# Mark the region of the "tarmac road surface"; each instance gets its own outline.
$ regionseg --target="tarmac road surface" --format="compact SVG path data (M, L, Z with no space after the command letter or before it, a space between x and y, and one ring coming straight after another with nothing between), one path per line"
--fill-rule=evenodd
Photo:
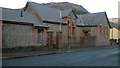
M97 49L83 51L71 52L59 54L54 54L48 55L38 56L28 57L15 59L3 60L3 66L118 66L118 48L116 47L113 47L109 48L105 48L99 49L95 50Z

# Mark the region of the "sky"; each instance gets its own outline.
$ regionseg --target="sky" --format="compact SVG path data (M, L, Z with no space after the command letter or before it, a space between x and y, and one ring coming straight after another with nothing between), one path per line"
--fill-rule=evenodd
M68 2L76 4L81 5L91 13L102 12L104 12L104 10L107 14L108 18L118 18L118 4L119 0L0 0L0 7L10 8L15 9L22 8L26 5L27 1L30 1L39 3L43 3L56 2Z

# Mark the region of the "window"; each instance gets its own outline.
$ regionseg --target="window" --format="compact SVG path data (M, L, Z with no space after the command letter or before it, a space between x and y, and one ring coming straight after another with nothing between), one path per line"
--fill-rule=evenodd
M105 30L105 26L103 26L103 34L104 38L106 35Z
M42 29L38 29L38 33L41 33L42 31Z
M72 34L74 37L75 33L75 27L73 27L72 30Z
M108 34L109 32L108 31L108 27L106 27L106 36L110 35Z
M76 24L75 26L75 21L76 20L72 19L72 36L76 35L75 34L75 28Z
M102 26L100 26L100 35L102 35Z
M69 19L68 22L68 27L67 32L68 30L68 36L72 35L71 34L71 24Z

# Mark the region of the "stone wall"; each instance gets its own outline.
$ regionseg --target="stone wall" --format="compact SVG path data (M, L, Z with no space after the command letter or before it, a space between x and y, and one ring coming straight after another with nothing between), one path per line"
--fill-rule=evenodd
M91 45L94 44L93 47L96 43L96 47L97 46L109 45L109 38L105 36L100 35L99 31L99 27L76 27L75 36L69 37L68 39L68 35L67 31L68 33L67 26L68 25L62 25L62 33L63 31L62 36L62 41L61 39L62 43L61 44L65 46L69 44L72 45L79 46L79 45L83 46L86 44L82 44L83 42L84 41L90 40L90 39L94 41L90 41L95 43L91 43ZM49 26L49 30L52 30L53 32L53 40L54 38L53 43L56 44L56 32L60 30L59 29L60 25L58 24L45 23ZM83 30L84 28L92 30L90 31L91 37L87 38L89 39L85 38L87 39L85 40L81 39L86 35L84 35ZM82 41L80 40L84 40ZM106 44L103 44L104 43Z
M38 30L37 29L33 29L33 26L27 25L10 24L3 24L3 31L2 30L2 24L0 24L1 34L0 36L3 37L0 39L1 41L2 39L3 38L3 47L12 47L21 46L25 46L38 45L39 41L37 40L42 37L40 37L40 36L42 36L41 34L39 37L38 39ZM68 38L68 36L67 25L62 25L62 39L60 41L61 46L64 46L69 44L73 45L71 44L76 45L83 45L81 40L82 38L80 37L84 37L84 35L83 30L82 32L83 27L76 27L76 35L74 37ZM98 27L85 27L91 29L91 36L97 37L96 38L95 43L96 41L96 46L103 46L110 45L109 35L107 36L100 35L100 28ZM52 30L53 32L53 43L55 46L56 42L56 34L59 30L60 26L59 24L46 23L49 27L48 31L49 30ZM2 32L3 32L3 36L2 36ZM41 41L40 41L41 43L43 42ZM1 44L2 46L2 41ZM47 45L47 42L46 43Z
M82 41L86 41L81 39L84 39L85 36L82 30L83 29L90 29L90 36L96 38L95 41L93 38L94 42L95 44L96 42L96 46L109 46L110 45L109 34L109 27L108 30L108 35L106 35L106 30L104 35L103 33L102 36L100 32L100 27L99 26L97 27L77 27L77 32L78 36L77 34L77 40L78 44L83 45L85 44L81 44L84 42ZM80 35L80 39L78 38ZM91 37L90 39L92 40Z
M81 41L80 43L80 38L83 37L83 32L82 31L83 27L77 27L76 30L76 41L77 45L80 45Z
M56 34L59 30L60 32L60 24L47 23L46 24L48 25L49 29L47 30L52 30L53 32L53 44L56 44ZM68 41L67 36L68 36L67 31L67 25L62 25L61 29L62 27L61 32L62 30L62 36L61 45L64 45L68 43L67 39Z
M3 27L3 47L11 47L24 46L28 46L35 45L37 41L35 41L35 35L34 37L35 33L34 35L34 28L33 30L32 26L26 25L10 24L5 24L4 22Z
M109 46L110 45L109 32L109 27L108 30L108 35L106 35L106 31L105 30L105 34L101 34L100 31L100 27L98 27L100 26L96 27L96 31L97 31L96 35L97 37L96 42L96 46Z

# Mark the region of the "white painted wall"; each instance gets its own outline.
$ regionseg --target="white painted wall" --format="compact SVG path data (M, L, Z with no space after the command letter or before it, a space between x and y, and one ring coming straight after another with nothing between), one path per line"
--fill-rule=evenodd
M110 39L120 39L120 30L116 29L117 28L113 28L111 29L110 30Z

